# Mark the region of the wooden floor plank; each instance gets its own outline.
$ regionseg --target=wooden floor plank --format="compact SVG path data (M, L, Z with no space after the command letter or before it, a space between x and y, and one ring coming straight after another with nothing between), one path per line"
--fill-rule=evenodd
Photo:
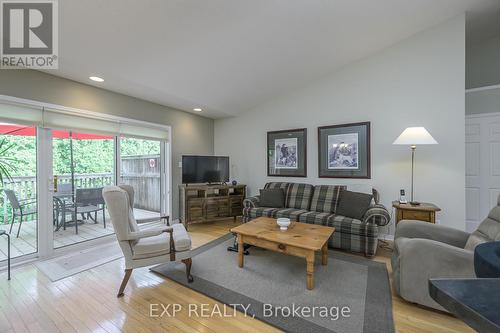
M187 307L189 303L204 304L222 304L190 289L153 273L147 268L135 269L123 298L116 298L116 292L123 276L123 260L117 260L56 282L52 282L32 264L13 269L11 282L6 281L6 272L0 272L0 333L8 332L166 332L211 333L216 332L261 332L272 333L280 331L262 322L239 313L233 318L207 318L189 317L186 312L178 313L176 317L151 318L149 314L150 303L172 304L177 303ZM431 333L474 332L459 320L447 314L411 304L398 297L393 291L393 310L396 329L399 333ZM192 225L189 229L193 242L193 246L197 247L228 233L229 229L235 225L232 220L223 220L213 223ZM390 250L381 247L373 260L386 264L390 273ZM84 236L92 237L103 227L99 223L96 228ZM65 240L69 242L75 240L68 236Z

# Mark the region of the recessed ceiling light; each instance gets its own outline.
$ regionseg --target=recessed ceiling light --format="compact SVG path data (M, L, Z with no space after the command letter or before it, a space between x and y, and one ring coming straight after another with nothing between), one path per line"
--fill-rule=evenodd
M90 76L89 79L94 81L97 82L102 82L105 80L101 78L96 76Z
M194 108L193 111L200 112L203 110L200 108Z

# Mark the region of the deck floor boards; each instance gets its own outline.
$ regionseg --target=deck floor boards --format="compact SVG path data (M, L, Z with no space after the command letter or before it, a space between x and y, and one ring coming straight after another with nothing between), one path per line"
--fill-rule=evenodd
M108 215L106 215L106 228L103 228L102 213L99 213L97 219L98 223L94 223L91 219L78 226L78 234L75 234L75 225L67 226L66 230L61 229L54 232L54 248L57 248L98 238L109 235L114 233L113 227ZM22 222L20 234L18 238L16 236L19 224L18 222L14 223L11 235L11 258L15 258L21 256L37 252L37 220L30 221ZM158 216L158 213L140 209L135 209L134 212L136 219L154 218ZM0 261L7 259L7 240L5 236L0 238ZM9 231L10 225L5 225L1 224L0 230L4 230Z

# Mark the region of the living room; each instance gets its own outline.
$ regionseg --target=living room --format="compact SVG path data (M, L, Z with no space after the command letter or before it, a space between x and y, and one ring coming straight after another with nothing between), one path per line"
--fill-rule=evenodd
M0 76L0 332L144 331L193 332L499 332L500 212L498 124L500 120L500 2L492 0L344 1L90 1L46 0L33 7L29 2L0 1L3 31Z

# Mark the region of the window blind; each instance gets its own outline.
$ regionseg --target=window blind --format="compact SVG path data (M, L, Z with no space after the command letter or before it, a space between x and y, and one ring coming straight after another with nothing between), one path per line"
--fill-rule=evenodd
M24 125L37 126L52 129L64 130L77 132L113 135L118 136L137 137L145 139L164 140L169 140L169 132L166 126L158 125L105 115L81 113L72 111L53 108L43 108L25 104L0 101L0 122Z
M42 123L42 109L26 105L10 103L0 103L0 122L5 123L9 123L19 125L36 126L40 126Z
M120 124L119 122L106 119L101 119L93 117L88 117L77 114L73 114L69 112L52 109L43 109L43 127L46 128L64 130L76 132L101 134L118 135L120 128Z

